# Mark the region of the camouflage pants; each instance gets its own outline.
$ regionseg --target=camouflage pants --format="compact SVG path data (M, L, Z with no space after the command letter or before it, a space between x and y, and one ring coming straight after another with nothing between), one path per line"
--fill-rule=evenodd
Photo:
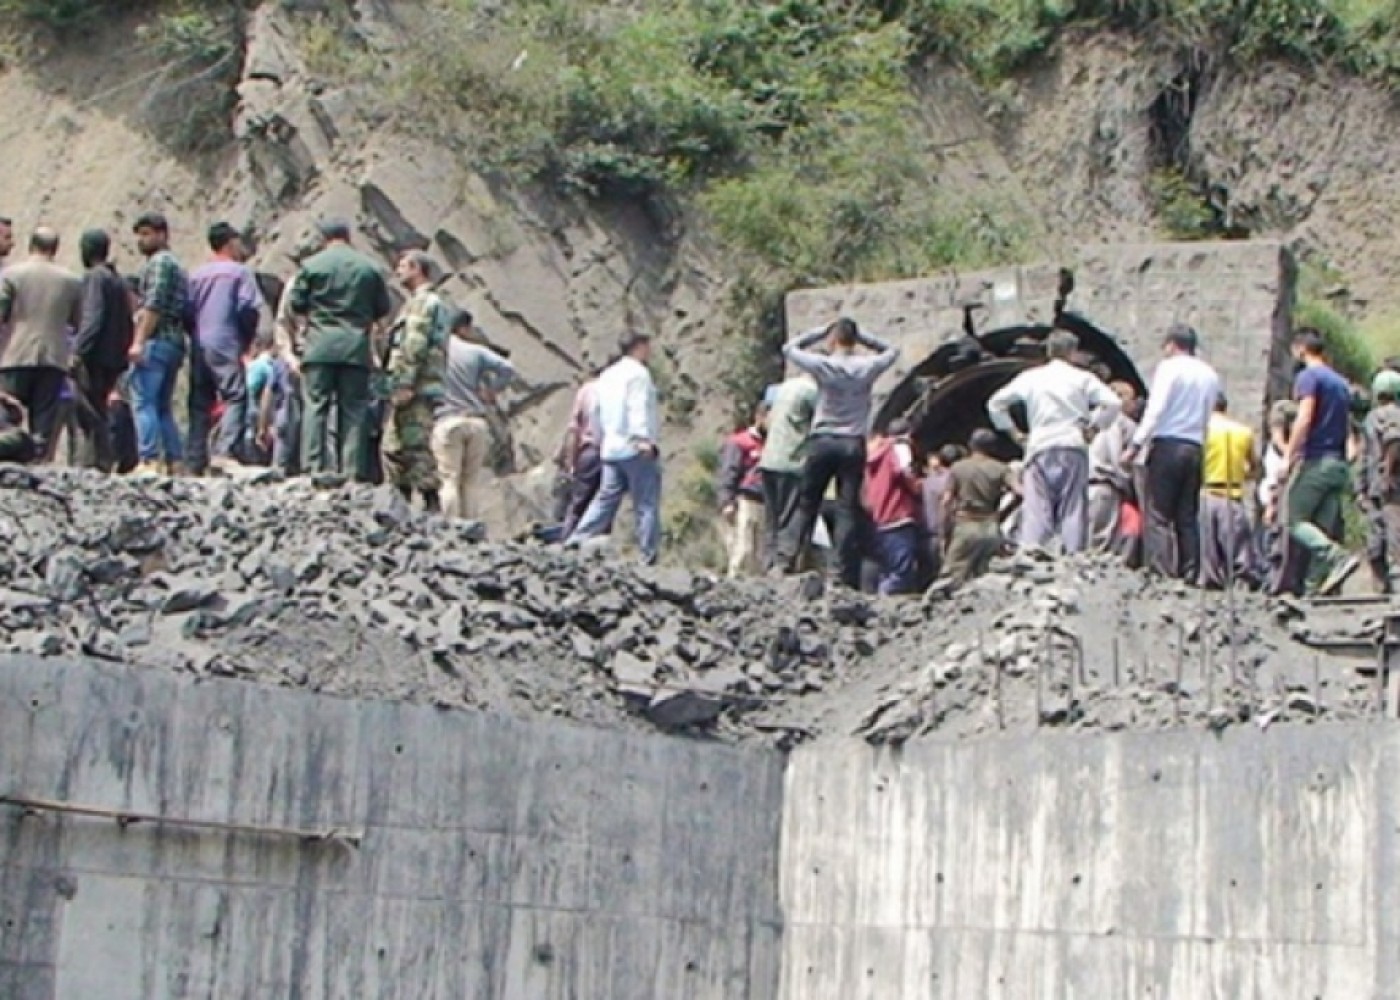
M404 407L391 407L384 431L381 448L381 456L386 482L398 487L426 491L437 491L441 488L436 464L431 448L431 437L434 425L434 413L432 403L425 401L415 400Z

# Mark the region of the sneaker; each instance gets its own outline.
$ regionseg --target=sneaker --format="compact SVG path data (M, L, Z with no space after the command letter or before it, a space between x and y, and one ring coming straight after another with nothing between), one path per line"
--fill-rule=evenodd
M1350 576L1360 568L1360 558L1354 555L1347 554L1338 562L1323 580L1318 591L1319 596L1330 596L1339 592Z
M162 477L166 475L166 471L164 465L157 461L145 461L139 463L136 467L132 469L130 475L134 476L153 477Z
M167 474L173 478L187 477L191 476L191 470L182 462L167 462Z

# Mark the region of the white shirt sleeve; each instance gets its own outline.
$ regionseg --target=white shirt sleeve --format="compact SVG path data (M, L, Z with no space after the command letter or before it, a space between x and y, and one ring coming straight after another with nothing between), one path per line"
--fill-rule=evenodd
M1117 418L1122 408L1121 401L1116 393L1096 377L1089 375L1087 391L1094 409L1094 424L1101 431L1109 428Z
M987 412L993 426L1000 431L1009 433L1016 429L1009 411L1014 404L1024 402L1024 393L1022 377L1018 376L995 393L987 402Z

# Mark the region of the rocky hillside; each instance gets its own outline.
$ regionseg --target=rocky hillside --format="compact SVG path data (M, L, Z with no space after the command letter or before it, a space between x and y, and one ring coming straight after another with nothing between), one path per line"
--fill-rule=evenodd
M289 272L318 214L339 213L356 219L365 246L387 259L406 244L428 246L453 272L446 290L513 352L534 388L513 398L522 466L546 456L574 385L627 326L646 326L662 336L667 413L680 453L720 430L734 409L735 386L761 380L747 345L779 333L736 305L735 289L749 284L768 296L805 276L840 279L841 267L777 267L716 237L715 211L728 211L730 232L758 210L738 196L718 205L684 196L592 198L543 183L530 171L488 167L476 156L471 95L452 94L461 116L444 117L442 88L432 77L397 73L437 32L442 14L433 0L263 0L236 20L236 41L207 35L204 15L117 13L17 45L0 78L5 174L0 213L14 216L22 231L43 219L72 237L88 224L123 228L140 209L162 208L178 228L178 249L191 261L202 256L201 231L219 217L256 231L262 268ZM917 71L919 170L943 199L977 206L977 217L954 233L914 234L937 249L851 265L849 277L879 277L960 263L959 246L970 224L981 255L1052 258L1069 242L1143 239L1163 234L1283 237L1326 267L1347 308L1381 320L1400 311L1397 241L1390 227L1400 200L1397 114L1384 87L1338 69L1256 59L1245 68L1137 33L1069 26L1038 54L997 79L953 68L935 55ZM502 75L541 55L525 43L512 60L480 52ZM868 211L852 219L820 220L838 234L872 218ZM786 191L785 212L801 210L804 191ZM219 104L225 79L237 100Z

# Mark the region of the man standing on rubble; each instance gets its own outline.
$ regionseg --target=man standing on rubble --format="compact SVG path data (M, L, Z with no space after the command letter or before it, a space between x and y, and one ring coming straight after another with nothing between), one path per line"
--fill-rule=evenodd
M302 463L308 473L333 472L365 481L370 473L367 455L370 404L371 340L378 326L394 308L383 274L373 261L350 246L350 224L341 220L325 220L319 226L325 249L306 260L287 292L296 348L287 358L299 376L304 396ZM333 408L336 416L338 443L335 455L327 448L327 431Z
M426 253L414 250L402 254L395 273L410 295L391 331L391 346L386 368L389 411L384 428L381 457L386 479L410 502L415 492L421 496L425 511L439 512L441 484L431 445L436 410L444 396L450 317L448 308L432 287L436 267Z
M636 521L636 539L645 563L654 564L659 556L661 536L660 508L662 480L659 445L660 421L656 388L648 367L652 348L651 335L639 332L626 335L620 343L621 358L604 371L598 381L598 412L603 435L601 451L603 474L600 490L566 544L575 546L596 540L610 531L624 495L631 495Z
M110 262L110 238L106 232L96 229L82 233L80 251L84 267L81 315L70 372L82 399L77 411L77 426L79 434L78 465L110 472L118 464L109 424L109 408L112 395L128 364L128 357L134 333L131 300L126 283Z
M1372 385L1373 408L1366 418L1363 431L1363 457L1357 492L1367 525L1367 556L1378 592L1391 595L1400 576L1400 374L1386 370L1376 375Z
M805 464L809 437L818 397L817 382L808 374L796 373L773 389L769 398L768 427L759 464L759 470L764 500L766 569L780 573L792 573L797 571L803 548L802 528L800 515L802 472Z
M1347 381L1327 364L1325 340L1319 331L1304 327L1293 338L1293 357L1303 365L1294 382L1294 397L1299 409L1289 441L1288 466L1290 473L1283 507L1291 541L1300 546L1308 555L1307 590L1325 595L1335 593L1359 566L1359 559L1343 548L1343 503L1349 485L1350 471L1347 455L1352 397Z
M925 532L920 521L922 493L907 421L897 420L890 425L887 434L873 434L868 446L864 490L865 508L871 523L878 574L877 592L883 595L900 595L918 592L920 583L921 552Z
M133 228L139 251L146 259L138 278L140 306L135 316L135 331L129 357L132 365L130 379L140 459L139 474L183 474L183 444L173 411L173 401L179 370L187 349L188 275L169 248L170 237L169 224L162 214L151 212L138 218Z
M1163 343L1164 359L1157 367L1145 411L1125 460L1131 465L1143 449L1147 449L1145 485L1145 555L1148 569L1162 576L1196 582L1200 568L1200 534L1199 515L1204 441L1210 419L1222 391L1219 377L1212 367L1197 357L1198 337L1195 330L1183 323L1171 326Z
M495 403L496 395L516 378L516 370L509 361L478 341L471 313L461 311L451 322L444 391L436 411L436 419L431 438L432 449L444 493L444 515L452 519L480 520L480 482L492 443L492 435L487 413Z
M861 518L866 456L866 436L870 427L872 393L875 382L899 360L898 349L861 331L853 320L843 317L829 326L805 332L783 348L788 363L816 379L818 395L803 473L799 536L804 546L810 542L828 487L835 481L837 494L834 541L838 555L841 582L853 589L859 589L861 564L857 529ZM811 350L823 341L826 345L826 354Z
M1137 426L1133 413L1138 401L1135 386L1123 381L1109 382L1109 388L1119 396L1123 409L1107 430L1097 434L1089 445L1089 481L1087 498L1090 548L1102 552L1114 551L1118 544L1122 506L1133 494L1131 471L1125 466L1124 458Z
M727 574L729 578L756 574L759 569L763 534L764 514L762 488L758 466L764 448L767 420L767 408L761 402L756 408L752 422L729 436L721 449L716 484L716 500L722 522L721 527L727 553Z
M30 237L30 258L0 271L0 324L9 328L0 358L0 390L19 402L27 412L30 432L43 460L50 459L61 415L62 399L72 354L69 332L79 327L83 287L78 277L55 263L60 238L54 230L42 226Z
M1071 332L1056 329L1046 340L1047 363L1022 373L992 396L986 407L993 426L1018 442L1025 450L1022 483L1023 504L1018 542L1023 549L1041 549L1057 534L1066 553L1078 553L1086 547L1088 527L1089 440L1109 427L1119 415L1122 401L1096 376L1069 363L1078 347L1078 338ZM1020 434L1009 411L1018 402L1026 407L1029 435Z
M595 372L577 389L557 461L560 469L568 478L567 506L564 511L560 538L568 539L594 499L601 484L602 462L600 453L602 433L597 406L597 392L600 370Z
M191 273L189 287L189 322L191 341L187 462L193 475L204 475L210 464L210 419L216 400L224 405L211 463L220 470L247 460L247 433L250 425L249 392L243 360L255 337L263 303L253 271L245 265L241 233L225 221L211 225L207 237L212 259Z
M1221 393L1209 423L1203 457L1203 485L1201 501L1201 551L1200 586L1210 589L1223 589L1237 582L1253 587L1258 583L1253 532L1244 500L1249 485L1258 475L1254 432L1244 424L1228 416L1227 398Z
M995 433L982 427L972 433L969 443L971 454L952 465L949 487L944 492L942 517L945 549L944 572L955 585L960 585L986 573L993 559L1001 550L1003 542L999 519L1003 500L1011 488L1011 473L1007 466L992 456L997 440Z

